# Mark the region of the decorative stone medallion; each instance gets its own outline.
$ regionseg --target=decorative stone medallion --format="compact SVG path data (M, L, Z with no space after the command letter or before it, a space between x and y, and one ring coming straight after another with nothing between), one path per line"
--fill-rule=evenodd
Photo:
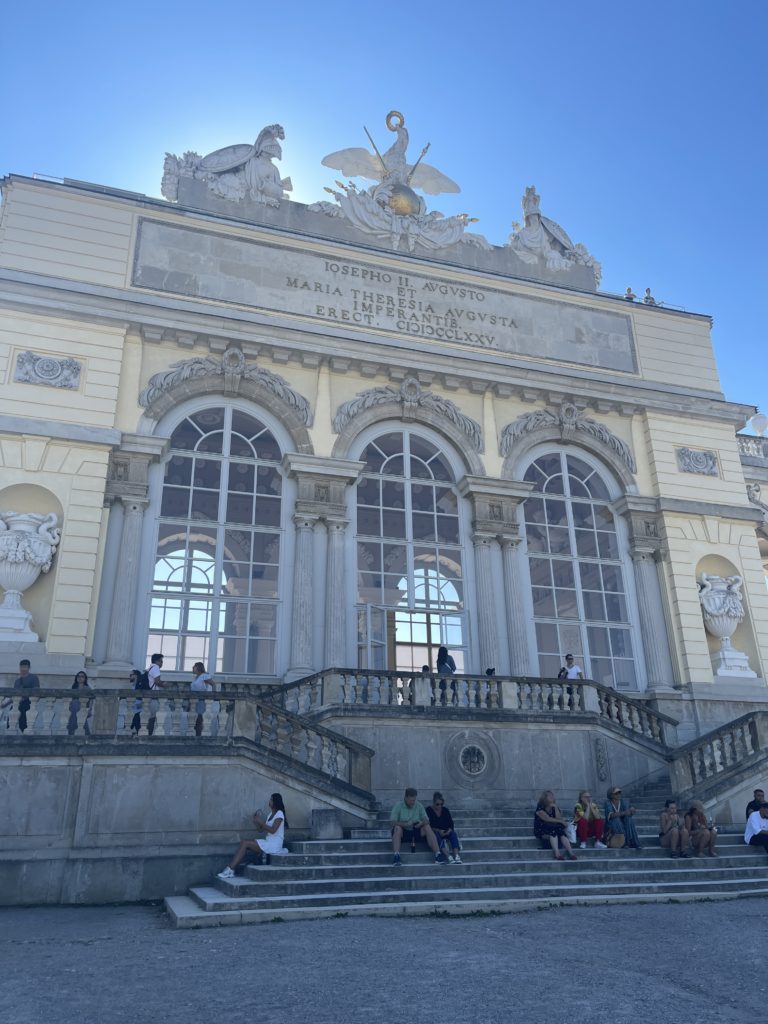
M685 448L675 449L678 468L681 472L693 473L711 476L719 476L717 457L714 451L696 450Z
M60 358L47 355L38 355L28 350L17 355L14 378L15 382L32 384L72 390L78 390L80 383L82 365L79 361L69 358Z

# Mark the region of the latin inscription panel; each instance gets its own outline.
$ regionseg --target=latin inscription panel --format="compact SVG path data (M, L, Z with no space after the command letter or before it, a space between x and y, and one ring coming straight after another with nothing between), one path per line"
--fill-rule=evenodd
M403 273L360 260L330 258L277 245L249 241L145 219L139 225L132 283L136 286L175 294L248 306L269 313L290 314L350 329L383 331L404 337L451 343L523 356L556 360L632 373L636 372L635 351L630 317L560 301L516 295L496 289L409 270Z

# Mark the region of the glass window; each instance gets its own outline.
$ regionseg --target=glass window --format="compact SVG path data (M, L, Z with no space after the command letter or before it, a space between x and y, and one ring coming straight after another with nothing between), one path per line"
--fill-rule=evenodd
M274 676L281 541L281 504L282 480L279 465L282 453L272 433L260 421L244 411L219 407L199 411L185 418L173 431L165 467L150 606L148 653L162 652L171 671L189 671L195 661L202 661L210 672Z
M424 663L435 669L438 646L448 646L460 672L463 666L466 638L458 498L448 458L433 442L405 430L382 435L370 443L360 457L366 466L357 487L358 623L358 647L361 666L420 670Z
M629 614L614 513L609 504L610 492L602 476L582 458L563 452L539 457L528 469L524 477L534 488L524 505L526 535L540 671L543 675L556 675L568 652L581 661L586 676L621 689L637 689Z

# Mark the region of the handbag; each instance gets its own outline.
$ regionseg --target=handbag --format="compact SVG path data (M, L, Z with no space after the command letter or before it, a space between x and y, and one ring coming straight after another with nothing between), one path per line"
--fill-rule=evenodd
M571 822L566 825L565 831L565 835L568 840L572 843L576 843L577 839L576 827L575 822Z
M609 837L608 842L609 849L620 849L624 847L626 840L624 833L618 833L612 832Z

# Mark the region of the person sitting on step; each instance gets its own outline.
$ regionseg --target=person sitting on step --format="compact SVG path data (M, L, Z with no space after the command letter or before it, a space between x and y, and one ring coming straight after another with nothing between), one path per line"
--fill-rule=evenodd
M659 834L661 848L671 850L671 858L688 858L688 849L690 837L685 825L683 817L678 813L676 802L671 799L667 799L660 817Z
M631 806L628 800L622 797L622 790L618 786L613 786L608 789L604 810L606 825L607 846L615 848L627 847L638 850L642 849L634 820L635 808Z
M534 815L533 829L535 838L539 839L544 849L551 848L554 858L561 861L565 859L558 849L560 843L567 853L570 860L577 860L565 832L566 822L556 804L555 796L552 791L545 791L540 797Z
M435 863L446 864L448 859L440 852L437 839L430 825L428 816L422 804L417 801L417 789L410 787L405 790L404 799L393 807L390 818L393 855L393 866L401 866L400 848L404 837L410 842L414 851L417 838L424 839L434 855Z
M574 811L574 818L577 839L581 848L586 849L588 838L595 838L594 849L607 849L606 845L602 842L605 824L602 812L597 804L593 800L588 790L580 792Z
M712 821L707 819L706 813L703 804L699 801L693 800L685 816L685 826L690 835L691 844L695 854L701 854L705 849L710 857L717 857L718 855L715 850L717 831Z
M432 804L426 808L429 823L437 839L439 848L446 856L449 863L462 864L459 841L451 814L445 804L442 792L434 792Z
M762 846L764 850L768 853L768 803L763 802L758 809L752 812L748 818L744 835L744 842L749 845L756 846Z
M758 788L753 790L753 799L746 805L746 820L765 803L765 794L763 789Z
M284 847L284 831L288 824L283 799L280 793L273 793L270 798L269 803L270 812L264 820L258 813L253 815L253 822L257 828L267 833L266 838L253 840L242 840L228 866L218 873L217 877L223 880L232 879L235 875L235 870L249 851L256 852L260 855L275 856L284 856L289 854L289 850Z

